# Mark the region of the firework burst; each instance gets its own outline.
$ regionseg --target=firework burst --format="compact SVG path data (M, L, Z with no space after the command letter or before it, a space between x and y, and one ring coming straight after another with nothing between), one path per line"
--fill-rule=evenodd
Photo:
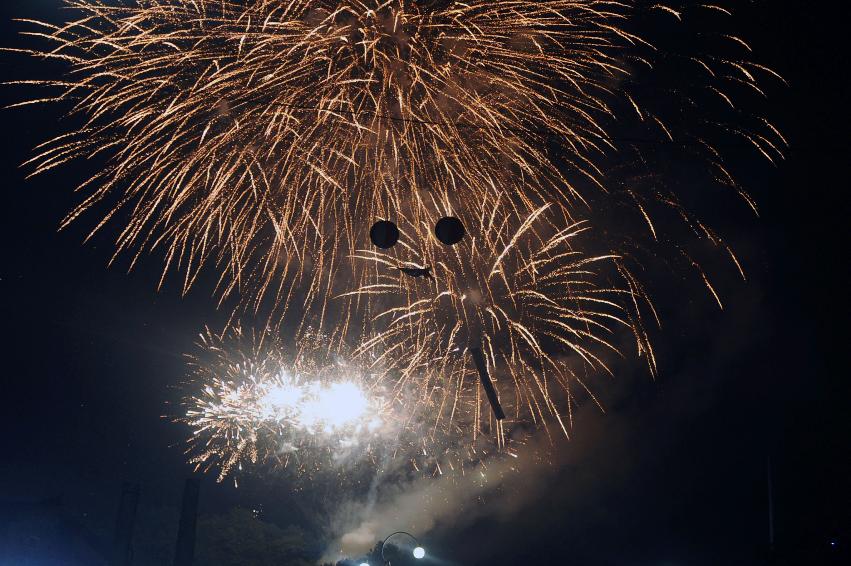
M268 464L295 468L298 474L308 474L328 463L343 466L354 452L360 454L389 433L387 405L382 399L379 379L336 355L330 356L320 336L308 335L301 340L297 351L286 347L271 334L247 335L237 328L222 338L208 332L201 336L200 354L192 358L194 390L201 389L198 394L186 400L186 416L179 418L193 429L189 447L190 461L206 470L218 466L220 480L246 464Z
M460 216L473 235L451 248L439 242L429 224L403 224L399 243L389 251L362 250L355 258L367 269L372 268L380 274L350 294L369 298L371 336L362 340L355 354L380 365L392 361L391 391L416 381L415 396L409 397L411 410L429 416L426 427L436 441L459 430L474 440L484 431L490 431L501 446L506 442L505 427L555 424L567 435L576 398L574 387L594 396L584 378L594 371L610 372L607 359L622 355L624 333L633 337L634 350L645 357L652 372L656 370L653 351L644 327L643 316L655 317L652 303L622 257L612 253L590 254L595 244L589 223L573 219L563 207L547 204L527 214L517 211L506 197L467 205ZM485 400L470 350L481 346L509 419L495 423ZM433 278L414 281L396 268L400 266L432 266Z
M31 162L37 175L74 160L104 157L106 166L80 187L85 199L67 216L66 225L86 213L102 214L93 231L123 217L115 253L163 250L166 269L182 271L185 291L208 264L216 267L221 299L233 296L248 310L268 309L269 327L295 329L293 350L245 344L245 359L209 339L205 344L216 362L196 366L207 388L189 403L196 463L220 463L223 475L245 460L287 462L311 446L328 455L341 427L327 429L321 401L342 387L381 407L369 411L420 437L420 442L393 441L406 448L459 446L488 432L504 447L518 427L554 423L567 434L578 388L591 392L584 375L591 370L608 371L608 356L625 354L624 334L654 372L655 363L644 321L656 321L652 303L632 269L640 249L668 244L696 270L721 304L709 279L661 215L671 214L694 236L734 254L721 237L684 206L654 160L663 146L697 158L715 184L733 188L753 209L755 204L733 179L717 141L741 141L772 162L781 157L784 139L768 121L743 111L739 100L765 96L762 81L777 74L749 60L750 46L732 33L694 34L718 45L675 54L648 42L640 28L644 17L655 15L686 31L694 19L730 16L724 7L695 3L686 8L649 3L594 0L471 0L463 3L396 0L141 0L112 6L95 0L65 0L81 17L59 26L33 22L50 46L23 51L70 65L65 79L22 84L47 87L51 94L27 103L69 102L83 125L42 145ZM506 424L491 422L468 350L481 345L509 417ZM403 234L399 245L386 253L367 248L369 226L378 219L394 220ZM436 219L456 215L467 226L468 238L453 248L442 247L431 234ZM324 372L335 365L335 355L358 367L356 382L329 380ZM622 208L641 225L600 221L602 209ZM433 280L409 278L398 269L432 269ZM309 329L325 337L318 348Z
M66 0L82 16L77 20L31 33L53 44L28 53L69 63L71 74L60 80L32 83L51 88L51 94L33 102L64 101L86 121L79 129L46 142L32 162L39 174L72 160L106 156L108 165L79 188L87 198L65 219L67 224L89 211L106 213L94 230L99 230L122 209L130 213L117 239L117 251L131 250L134 263L144 249L164 249L166 268L182 270L185 289L192 285L205 264L218 266L221 297L237 295L244 305L257 309L266 300L280 320L295 298L313 309L326 309L332 277L357 247L371 218L396 216L411 192L423 191L440 201L473 202L492 192L508 194L531 211L547 202L585 206L589 187L606 187L605 158L628 148L610 133L606 125L638 115L645 136L648 128L667 140L700 148L717 167L719 181L733 183L710 139L666 123L641 103L634 82L657 61L652 47L627 27L647 10L682 19L682 12L656 5L585 0L507 1L477 0L434 6L403 0L218 1L149 0L111 6L91 0ZM680 56L694 66L695 90L709 92L733 106L730 83L759 91L757 75L768 71L751 63L717 57ZM756 134L739 127L733 130L770 158L783 142L767 123ZM632 194L639 208L658 198Z

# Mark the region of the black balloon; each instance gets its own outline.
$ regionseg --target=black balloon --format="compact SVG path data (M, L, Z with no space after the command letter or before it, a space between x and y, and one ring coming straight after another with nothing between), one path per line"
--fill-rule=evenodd
M465 234L465 230L461 221L455 217L444 217L439 220L435 227L435 234L438 240L447 245L453 245L461 241Z
M394 246L398 241L400 233L396 225L390 221L383 220L375 223L370 230L370 239L375 246L382 249L388 249Z

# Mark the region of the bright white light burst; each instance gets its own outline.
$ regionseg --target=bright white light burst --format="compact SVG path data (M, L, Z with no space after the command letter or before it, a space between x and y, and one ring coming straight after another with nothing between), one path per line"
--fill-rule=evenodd
M257 401L260 409L260 413L265 420L283 422L307 432L331 434L339 431L361 428L373 429L381 422L378 416L370 418L370 402L365 391L356 382L348 381L326 384L315 382L299 384L299 379L282 372L278 382L267 388Z
M359 459L370 446L381 441L381 437L393 438L397 432L389 413L386 392L375 384L380 382L370 371L346 361L342 356L329 354L321 337L314 337L315 347L292 353L274 338L244 341L238 330L226 347L217 337L208 334L201 337L210 356L195 361L195 376L204 385L202 393L187 399L185 422L193 428L189 451L193 454L190 460L201 468L220 466L220 480L233 469L241 469L244 463L272 462L285 466L293 461L300 472L317 469L315 458L321 457L336 465L343 465L353 459Z

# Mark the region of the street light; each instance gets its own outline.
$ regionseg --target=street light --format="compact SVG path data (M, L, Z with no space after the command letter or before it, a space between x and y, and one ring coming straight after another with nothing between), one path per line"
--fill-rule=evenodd
M424 558L426 553L425 549L419 545L419 541L414 536L407 532L401 531L393 533L384 539L381 548L381 558L386 563L388 562L388 558L385 554L387 543L391 538L401 535L409 539L410 539L409 544L405 545L405 549L411 549L412 555L417 560ZM398 548L401 546L394 544L389 545Z

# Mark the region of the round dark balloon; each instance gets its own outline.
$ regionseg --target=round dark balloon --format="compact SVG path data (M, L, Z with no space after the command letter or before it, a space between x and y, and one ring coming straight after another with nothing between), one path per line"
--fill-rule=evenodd
M392 221L382 220L375 223L370 230L370 239L375 246L382 249L388 249L394 246L398 241L400 233L397 227Z
M455 217L444 217L439 220L435 227L435 234L438 240L447 245L454 245L461 241L465 234L465 230L461 221Z

